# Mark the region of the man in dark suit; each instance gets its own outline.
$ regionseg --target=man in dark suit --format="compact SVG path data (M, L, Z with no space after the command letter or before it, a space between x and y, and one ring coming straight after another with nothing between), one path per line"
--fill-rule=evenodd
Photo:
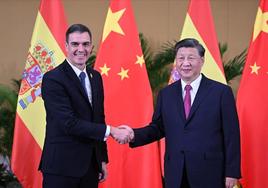
M175 45L176 55L176 68L180 75L181 79L163 89L159 93L156 108L151 123L147 126L142 128L134 129L133 139L129 146L134 147L141 146L165 137L165 154L164 163L166 188L224 188L222 187L231 188L237 184L237 179L241 177L240 172L240 140L239 125L234 98L230 87L210 79L201 73L201 69L203 65L205 50L201 44L195 39L188 38L180 41ZM131 129L125 126L126 129Z
M74 24L67 29L66 36L66 43L67 59L57 67L44 75L42 85L42 96L46 111L46 130L45 141L39 168L42 172L43 176L43 188L98 188L98 181L103 181L107 175L106 165L108 161L106 140L110 134L116 139L128 141L129 131L109 126L105 124L104 107L104 95L101 75L90 67L86 67L86 63L92 51L92 38L90 30L85 26L81 24Z

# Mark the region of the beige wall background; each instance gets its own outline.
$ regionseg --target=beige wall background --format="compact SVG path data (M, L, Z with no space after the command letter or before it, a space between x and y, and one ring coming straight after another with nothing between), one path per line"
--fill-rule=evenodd
M11 79L19 79L24 68L25 62L38 9L40 0L0 0L0 20L1 28L0 43L0 84L11 85ZM132 4L134 11L138 30L143 33L148 40L153 50L156 51L160 50L162 44L168 41L178 40L181 32L188 6L189 0L132 0ZM224 59L232 58L247 47L250 41L258 5L258 0L211 0L211 6L216 30L219 42L228 44L228 51ZM65 10L68 24L77 23L81 23L85 24L91 28L95 46L97 51L101 36L109 4L109 0L62 0Z

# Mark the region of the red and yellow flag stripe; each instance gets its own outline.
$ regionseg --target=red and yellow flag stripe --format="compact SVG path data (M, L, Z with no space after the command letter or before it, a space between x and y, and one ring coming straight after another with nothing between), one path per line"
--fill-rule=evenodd
M35 24L32 37L31 44L29 49L25 67L22 78L21 86L18 98L17 110L14 134L13 148L12 153L12 168L24 188L31 187L41 187L41 175L38 171L38 167L43 146L45 131L45 112L43 102L41 96L41 83L44 73L52 69L62 62L65 58L64 48L65 34L67 27L63 6L60 0L41 0L40 5Z
M209 0L199 0L201 1L192 0L189 5L189 7L184 24L181 36L181 39L186 38L196 38L203 45L206 50L205 58L205 62L202 71L203 73L212 79L216 80L223 83L226 83L223 67L220 55L216 33L214 28L214 24L210 6Z

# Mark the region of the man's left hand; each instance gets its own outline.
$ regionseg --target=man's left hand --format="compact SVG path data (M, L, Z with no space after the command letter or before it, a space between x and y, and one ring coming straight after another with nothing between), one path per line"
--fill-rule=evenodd
M228 188L237 188L238 180L236 178L226 177L225 180L225 187Z
M99 173L99 182L102 182L106 180L108 173L107 169L107 165L106 162L102 162L102 173Z

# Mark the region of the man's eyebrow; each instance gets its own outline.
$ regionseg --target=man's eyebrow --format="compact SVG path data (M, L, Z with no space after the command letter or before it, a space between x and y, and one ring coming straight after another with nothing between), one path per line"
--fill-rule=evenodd
M82 42L80 43L78 42L73 41L69 43L74 44L92 44L92 42L90 41Z

